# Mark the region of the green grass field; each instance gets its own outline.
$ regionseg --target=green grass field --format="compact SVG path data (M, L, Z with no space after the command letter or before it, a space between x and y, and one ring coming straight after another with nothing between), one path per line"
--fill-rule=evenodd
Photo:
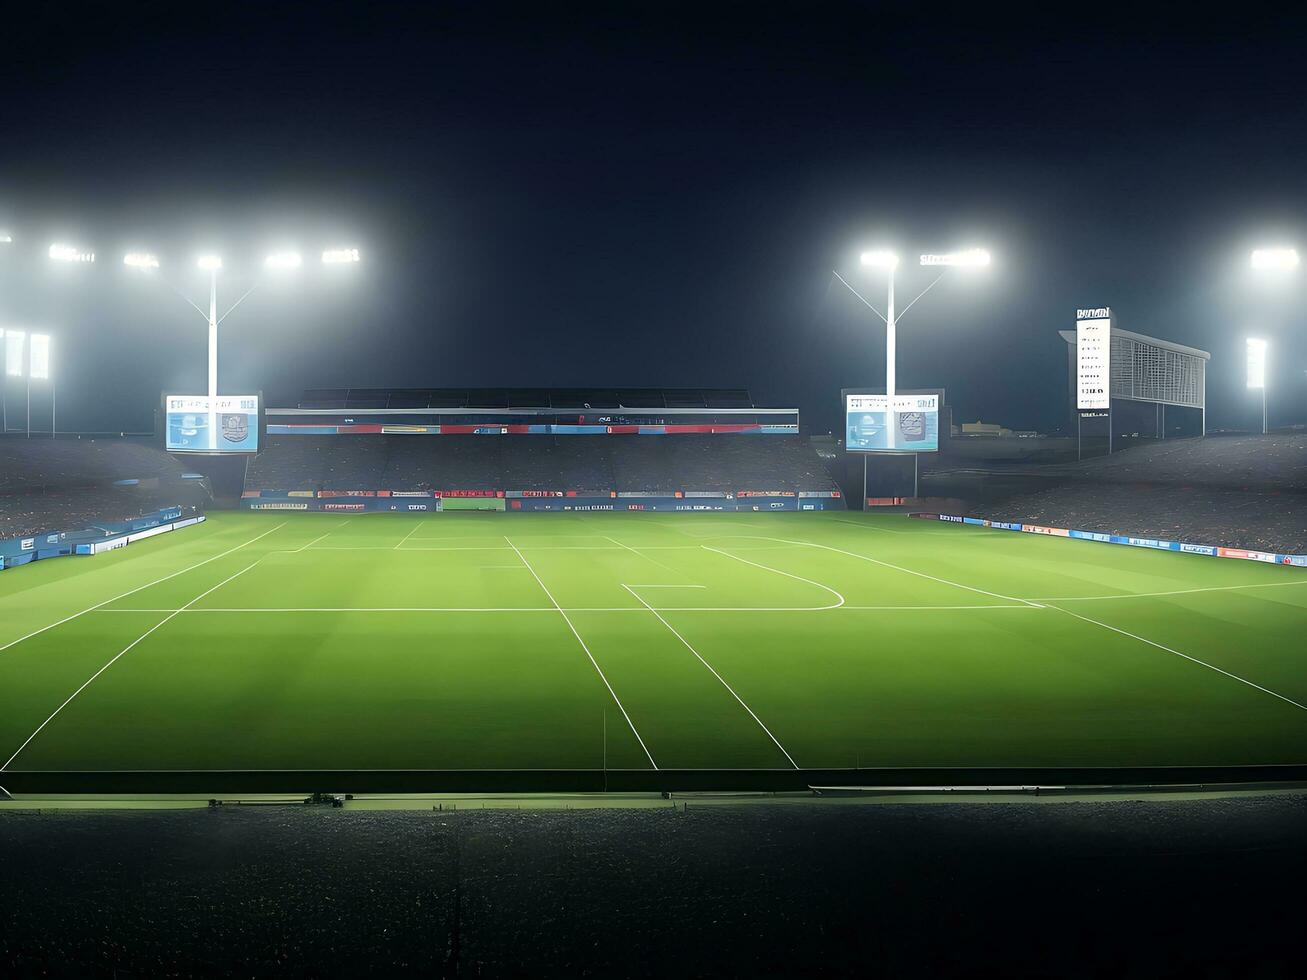
M0 574L0 787L34 771L828 769L859 767L1117 767L1307 763L1307 573L1293 569L859 514L284 516L221 513L204 524L97 557L42 562Z

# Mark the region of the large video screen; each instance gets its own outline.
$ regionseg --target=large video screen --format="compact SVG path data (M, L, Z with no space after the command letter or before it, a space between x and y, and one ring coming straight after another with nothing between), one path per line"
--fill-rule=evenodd
M845 391L845 443L847 451L864 452L895 452L910 453L938 451L942 393L937 390L926 392L904 392L895 395L892 406L885 394Z
M165 448L171 452L220 453L254 453L258 451L260 413L258 395L217 396L211 405L208 396L167 395L165 399L166 420L165 429Z

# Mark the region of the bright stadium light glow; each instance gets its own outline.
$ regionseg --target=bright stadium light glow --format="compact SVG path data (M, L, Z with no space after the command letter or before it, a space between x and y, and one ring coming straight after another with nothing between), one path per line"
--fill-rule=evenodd
M6 230L0 228L0 244L5 244L12 243L13 239L11 234Z
M5 369L5 374L10 377L22 377L24 373L24 356L26 331L8 329L4 331Z
M29 351L29 378L47 381L50 377L50 335L32 334L30 338Z
M359 248L336 248L323 251L321 260L323 264L339 264L358 263L360 259Z
M158 257L150 253L138 252L132 252L126 254L123 259L123 264L131 268L146 270L155 269L159 268L159 262Z
M1248 389L1265 389L1265 375L1266 355L1268 344L1264 339L1248 338L1246 342L1247 366L1246 373L1247 385Z
M265 269L276 270L288 270L298 268L302 265L302 258L299 252L288 251L269 254L265 259L264 264Z
M924 254L920 256L920 265L925 266L983 267L990 265L992 260L989 251L978 248L974 248L950 253L934 254Z
M72 263L93 263L96 255L92 252L84 252L80 248L66 244L56 243L50 245L48 252L49 258L56 261Z
M1299 255L1295 248L1280 247L1274 248L1256 249L1252 251L1250 259L1251 268L1258 270L1288 271L1296 268L1299 264Z
M882 249L863 252L860 257L860 264L867 267L881 268L892 270L896 268L899 263L899 257L892 251Z
M197 264L198 268L208 271L215 271L220 270L223 266L222 257L213 254L201 255L197 260Z

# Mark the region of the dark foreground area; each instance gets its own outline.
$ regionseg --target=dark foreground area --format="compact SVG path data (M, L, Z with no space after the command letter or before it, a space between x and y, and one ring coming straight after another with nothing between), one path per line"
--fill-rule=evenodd
M802 974L1269 977L1296 974L1307 895L1307 795L1223 799L1046 803L678 805L676 809L388 811L231 807L208 811L0 812L0 975L375 974L517 975Z

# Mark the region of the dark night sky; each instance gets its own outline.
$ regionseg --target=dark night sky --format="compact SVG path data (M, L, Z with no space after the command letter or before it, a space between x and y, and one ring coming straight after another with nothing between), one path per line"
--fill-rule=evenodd
M997 262L989 274L945 280L901 324L899 386L946 386L958 416L1049 428L1062 422L1066 361L1056 330L1072 326L1076 306L1112 304L1123 326L1213 351L1209 388L1212 425L1252 425L1257 410L1242 385L1242 338L1252 329L1273 341L1273 422L1307 417L1307 343L1302 312L1307 273L1271 291L1245 270L1248 249L1259 240L1307 245L1307 90L1300 22L1260 20L1243 10L1237 23L1204 23L1172 6L1156 15L1099 11L1091 21L1054 21L1055 6L1006 10L863 4L616 4L609 11L545 4L517 8L490 3L456 7L414 5L114 5L97 14L58 8L7 23L0 66L0 221L16 238L0 252L0 323L45 326L60 337L61 429L145 428L161 390L203 390L204 323L161 284L134 280L118 263L128 246L158 250L176 282L199 301L203 286L192 257L212 245L228 258L224 299L234 299L269 246L358 242L366 263L337 277L317 268L255 294L222 328L223 389L265 389L272 404L292 404L302 387L324 385L745 385L763 402L800 405L815 429L833 425L840 387L883 383L883 329L831 276L837 266L879 298L881 286L855 265L860 248L888 243L904 254L988 244ZM43 250L56 237L84 243L100 254L94 268L53 268ZM928 281L909 267L900 292Z

